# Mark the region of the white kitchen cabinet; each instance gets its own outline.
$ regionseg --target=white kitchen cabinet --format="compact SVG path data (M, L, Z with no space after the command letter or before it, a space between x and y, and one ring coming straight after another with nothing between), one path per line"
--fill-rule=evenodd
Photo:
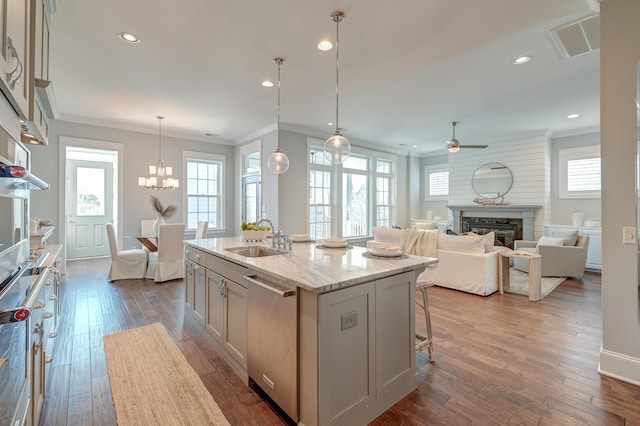
M230 365L243 378L247 378L247 290L246 286L239 284L246 273L244 268L213 256L207 256L206 285L207 289L206 306L206 329L213 337L216 343L223 349L222 355L227 361L231 360Z
M30 43L30 61L28 88L29 92L29 101L27 115L24 125L25 129L22 135L22 142L28 143L34 140L44 144L48 144L49 120L54 114L51 106L53 93L49 76L49 50L50 28L50 17L43 0L30 0L30 26L31 30Z
M300 322L301 336L300 347L304 348L300 353L300 402L301 418L306 418L305 424L366 424L415 388L416 384L414 337L415 323L415 308L414 303L415 273L404 273L319 295L306 291L300 291Z
M185 294L185 303L193 310L197 320L204 326L205 325L206 303L205 256L203 252L192 247L185 247Z
M589 236L589 243L587 253L586 268L592 270L601 271L602 267L602 243L601 228L575 227L568 225L545 225L545 236L553 236L553 232L556 230L577 230L579 235L584 235Z
M28 116L30 97L29 84L30 51L30 0L1 0L0 5L0 32L2 39L0 43L1 50L0 57L0 87L15 110L23 119Z

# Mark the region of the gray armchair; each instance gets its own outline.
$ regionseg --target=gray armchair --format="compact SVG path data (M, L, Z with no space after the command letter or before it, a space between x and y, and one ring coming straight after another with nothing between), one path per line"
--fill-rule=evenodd
M542 256L541 263L541 276L547 276L570 277L582 277L585 269L589 236L578 235L575 246L565 246L543 245L537 246L537 241L516 240L514 248L516 250L539 254ZM528 259L518 258L514 258L514 268L524 272L528 272L529 263Z

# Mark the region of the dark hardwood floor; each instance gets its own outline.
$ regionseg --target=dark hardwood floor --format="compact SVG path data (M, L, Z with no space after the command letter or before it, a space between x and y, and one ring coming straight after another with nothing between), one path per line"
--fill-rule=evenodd
M640 387L599 375L597 370L601 336L600 275L588 273L583 281L567 280L542 301L530 303L525 296L509 294L481 297L436 287L429 290L435 346L435 363L429 363L425 353L417 354L418 388L375 421L373 425L640 425ZM127 280L110 283L106 280L109 258L68 262L61 295L61 324L40 425L116 425L102 338L107 334L155 322L163 324L207 387L232 425L277 425L283 423L252 390L229 369L205 338L205 332L184 309L183 282L175 281L157 285L148 280ZM423 318L417 316L419 326L423 326Z

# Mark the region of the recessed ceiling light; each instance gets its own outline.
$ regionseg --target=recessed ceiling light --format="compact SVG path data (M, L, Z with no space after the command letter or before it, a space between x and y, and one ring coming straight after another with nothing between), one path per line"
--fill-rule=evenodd
M524 55L526 56L521 56L516 58L512 60L512 64L517 65L525 64L525 63L529 62L532 58L532 56L528 55Z
M574 113L573 114L569 114L567 117L568 119L572 119L580 117L580 114Z
M332 126L334 125L334 122L328 122L327 125Z
M274 85L274 83L272 81L266 80L261 83L261 85L264 87L273 87Z
M326 40L322 40L317 44L317 48L322 51L327 51L332 49L333 47L333 45L331 41Z
M417 148L419 146L417 145L412 145L413 148Z
M128 43L139 43L141 40L135 35L131 33L126 32L122 32L118 34L118 37L122 40Z

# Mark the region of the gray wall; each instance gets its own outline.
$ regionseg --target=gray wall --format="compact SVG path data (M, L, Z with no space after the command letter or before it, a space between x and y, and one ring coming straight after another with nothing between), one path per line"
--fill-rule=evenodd
M571 214L575 211L579 211L583 212L585 218L601 218L601 199L560 199L558 190L559 170L558 151L561 149L578 147L583 146L600 145L600 132L574 136L555 138L551 140L552 153L551 158L551 220L552 224L571 224Z
M64 203L59 182L59 174L65 171L59 169L59 136L63 136L124 144L123 161L123 191L121 195L123 214L120 220L123 226L124 235L134 236L140 234L140 220L156 218L149 201L150 194L157 195L165 205L173 203L178 205L178 213L167 222L183 222L183 193L186 183L183 178L182 150L220 154L227 157L227 167L225 180L227 196L227 207L225 214L227 221L227 234L232 235L236 225L233 207L235 201L233 187L235 171L233 159L233 150L231 146L187 140L163 136L162 141L163 156L166 164L172 166L174 175L180 178L180 188L175 191L156 191L140 189L137 185L138 176L148 175L148 165L156 162L158 154L158 135L59 121L52 121L48 146L28 146L32 154L32 169L36 175L48 182L52 187L46 191L33 191L31 198L31 215L45 219L51 219L56 223L60 223L59 211L60 203ZM120 240L121 248L139 247L135 240ZM65 241L56 228L54 242L59 243Z
M601 3L601 142L603 191L602 200L602 248L603 256L602 279L602 304L603 340L600 355L599 372L640 385L640 331L638 297L638 244L622 244L623 227L637 227L637 191L636 187L637 129L638 111L636 107L637 69L640 56L640 3L636 0L608 0Z

